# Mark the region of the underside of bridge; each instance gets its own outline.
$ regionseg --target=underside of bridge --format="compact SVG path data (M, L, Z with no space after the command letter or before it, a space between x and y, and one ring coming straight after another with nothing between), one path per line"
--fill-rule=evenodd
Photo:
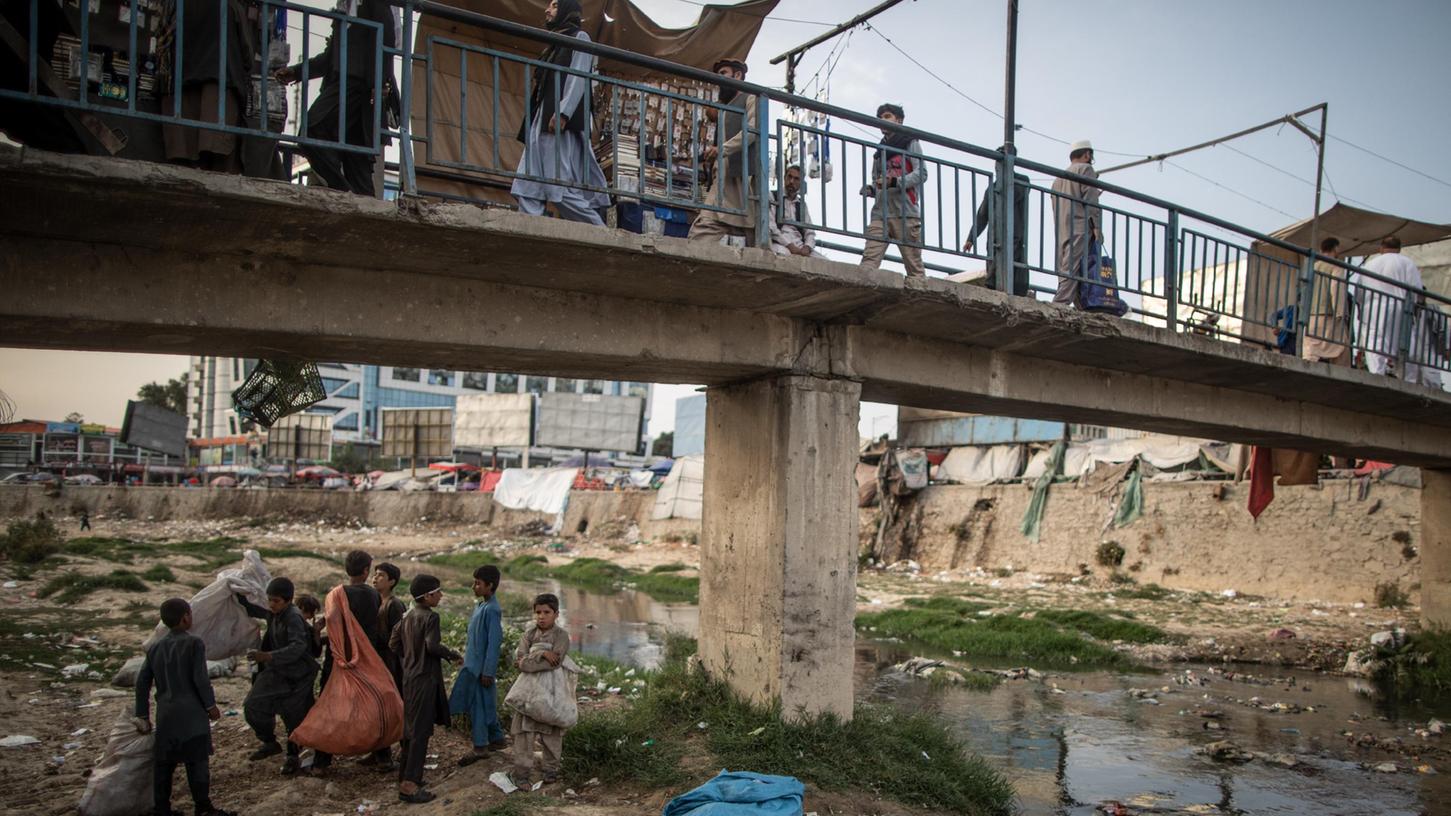
M1428 620L1451 625L1451 476L1433 470L1451 468L1451 396L1382 377L936 280L914 280L844 264L638 235L458 204L378 201L335 192L151 164L0 148L0 287L0 343L7 346L239 356L295 355L320 360L708 384L709 395L702 581L702 657L749 695L781 700L786 710L849 712L856 535L853 481L859 400L1099 424L1376 459L1426 467L1423 604Z

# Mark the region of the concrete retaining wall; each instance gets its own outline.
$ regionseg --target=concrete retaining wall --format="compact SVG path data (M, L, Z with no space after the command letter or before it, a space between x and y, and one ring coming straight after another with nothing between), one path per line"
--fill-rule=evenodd
M887 545L887 560L912 558L928 572L975 567L1076 575L1082 564L1101 575L1108 571L1094 563L1099 543L1114 540L1126 550L1123 569L1142 583L1155 582L1170 588L1216 592L1231 588L1241 593L1343 602L1371 601L1377 583L1397 583L1416 599L1420 571L1421 521L1418 489L1376 483L1363 501L1352 482L1332 482L1320 487L1280 487L1275 501L1256 524L1245 510L1248 486L1219 483L1145 483L1145 516L1124 530L1105 529L1113 504L1070 484L1056 485L1050 495L1041 539L1035 545L1017 532L1032 492L1025 485L933 486L907 507L914 530ZM32 516L38 511L67 517L84 506L94 515L156 520L243 517L364 523L373 526L431 523L488 525L501 531L548 518L544 515L496 508L488 497L475 494L152 488L67 487L59 498L46 497L41 487L0 487L0 518ZM572 495L563 527L565 534L630 535L633 526L642 540L697 534L700 522L687 520L649 521L654 493L581 491ZM875 510L862 510L861 529L864 544L875 531Z

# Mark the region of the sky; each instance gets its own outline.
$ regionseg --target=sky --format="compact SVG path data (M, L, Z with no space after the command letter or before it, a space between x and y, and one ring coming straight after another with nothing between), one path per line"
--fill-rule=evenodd
M1325 208L1337 200L1436 223L1451 223L1451 171L1443 163L1451 125L1445 78L1451 77L1451 3L1444 0L1219 0L1123 0L1093 4L1063 0L1024 0L1020 3L1017 108L1019 124L1062 141L1093 140L1100 168L1136 157L1182 148L1317 104L1329 102ZM1003 121L984 109L1003 110L1005 7L1003 0L907 0L852 34L829 77L830 103L868 113L885 100L904 105L911 126L992 148L1003 141ZM1316 159L1311 141L1288 125L1178 159L1112 174L1108 180L1259 230L1272 231L1311 215ZM142 384L179 375L187 366L185 357L0 349L0 386L24 417L56 418L77 410L93 421L119 424L126 399ZM763 27L749 58L751 82L783 86L785 65L770 66L770 58L877 4L878 0L783 0ZM657 21L670 27L691 25L701 9L689 0L633 0ZM1046 137L1019 130L1019 155L1048 164L1066 164L1066 146ZM672 429L674 399L694 392L695 385L669 385L656 388L650 434ZM894 408L863 405L862 435L894 431ZM831 42L805 55L798 73L804 85L833 50ZM1351 146L1355 144L1441 180L1430 179ZM303 0L306 5L332 7L331 0Z

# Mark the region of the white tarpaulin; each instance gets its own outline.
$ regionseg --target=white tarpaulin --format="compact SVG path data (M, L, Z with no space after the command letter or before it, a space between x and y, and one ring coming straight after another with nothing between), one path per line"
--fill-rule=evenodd
M702 515L704 469L704 455L692 455L678 458L659 489L651 516L651 520L661 520L673 518L700 519Z
M561 516L567 505L570 491L578 474L579 468L557 468L535 469L508 468L503 471L493 495L494 502L508 509L537 511Z
M1198 460L1202 446L1217 444L1203 440L1173 436L1156 435L1138 438L1122 439L1100 439L1070 445L1065 453L1063 475L1070 478L1076 478L1091 472L1099 462L1117 464L1141 457L1156 468L1167 469L1181 466ZM1041 451L1032 457L1023 474L1025 478L1033 479L1041 475L1048 458L1048 451Z
M533 417L533 395L528 393L520 394L488 394L460 395L456 400L454 428L454 447L485 450L497 447L524 448L532 444L531 433Z
M986 484L996 481L1016 478L1022 471L1025 458L1023 445L988 445L984 446L964 446L952 448L937 470L937 479L966 484Z

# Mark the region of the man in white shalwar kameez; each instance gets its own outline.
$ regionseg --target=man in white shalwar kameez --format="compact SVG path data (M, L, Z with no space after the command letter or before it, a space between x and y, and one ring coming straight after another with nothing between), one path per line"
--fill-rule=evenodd
M518 139L526 145L517 172L530 178L515 178L511 191L523 213L543 216L547 202L552 202L562 219L604 225L599 210L609 205L609 197L604 191L606 180L589 141L590 123L589 108L590 83L586 75L594 73L597 61L594 55L562 46L551 46L540 59L561 68L566 67L585 75L535 67L532 72L535 80L525 121L521 123ZM590 37L581 30L582 14L579 0L551 0L546 10L546 27L552 32L590 43ZM588 185L598 189L589 192L576 185Z
M1420 298L1413 290L1424 288L1421 272L1412 260L1401 253L1401 241L1393 235L1381 241L1380 253L1365 263L1363 268L1379 277L1356 275L1354 281L1361 336L1364 342L1366 364L1371 373L1399 376L1409 382L1440 385L1440 373L1419 363L1425 361L1425 344L1416 342L1421 333L1420 318L1421 310L1413 304L1411 316L1407 316L1408 300ZM1402 333L1412 331L1411 352L1402 373L1395 371Z

